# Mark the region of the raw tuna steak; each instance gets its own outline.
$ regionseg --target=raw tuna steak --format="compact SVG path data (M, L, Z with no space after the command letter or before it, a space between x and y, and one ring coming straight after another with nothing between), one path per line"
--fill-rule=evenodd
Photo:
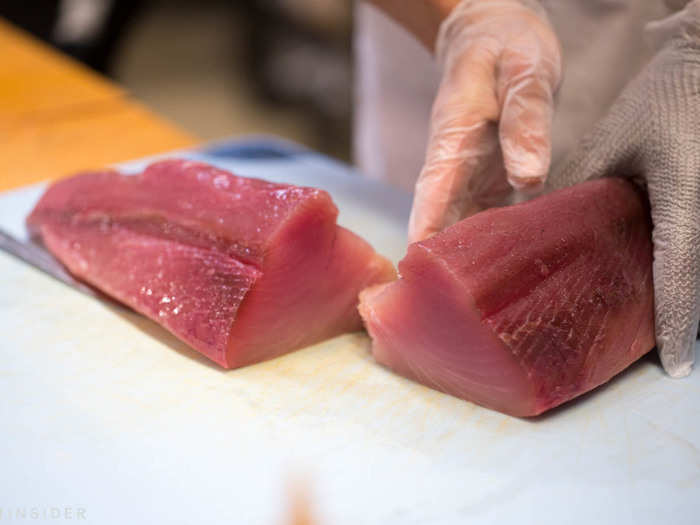
M609 380L654 346L653 321L652 255L649 220L644 198L631 184L617 179L602 179L557 192L524 204L486 211L463 221L428 240L411 245L399 266L400 280L371 288L361 294L360 312L373 339L373 353L377 360L403 375L450 394L515 416L534 416L571 399Z
M88 173L55 183L48 189L26 222L33 234L40 236L50 251L64 263L73 274L151 318L224 368L236 367L264 360L336 335L362 328L356 309L358 292L366 286L395 278L393 267L362 239L336 224L337 210L326 191L279 184L235 176L206 164L170 159L151 165L141 175L127 176L114 171Z

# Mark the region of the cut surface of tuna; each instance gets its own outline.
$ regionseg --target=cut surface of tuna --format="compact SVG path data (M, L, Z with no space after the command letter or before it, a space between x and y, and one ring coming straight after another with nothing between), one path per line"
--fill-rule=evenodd
M362 327L356 307L358 292L366 286L395 278L392 263L375 253L371 246L355 234L336 224L337 210L327 192L318 189L278 184L236 176L207 164L180 160L166 160L150 165L139 175L124 175L114 171L90 172L56 182L46 191L27 221L28 227L74 275L152 319L226 369L251 364Z
M519 205L486 211L466 219L427 240L410 245L407 255L399 264L399 281L369 288L360 295L360 311L373 342L373 354L379 362L407 377L431 387L496 410L518 416L534 416L601 385L654 347L651 227L644 196L630 183L617 179L601 179L562 190Z

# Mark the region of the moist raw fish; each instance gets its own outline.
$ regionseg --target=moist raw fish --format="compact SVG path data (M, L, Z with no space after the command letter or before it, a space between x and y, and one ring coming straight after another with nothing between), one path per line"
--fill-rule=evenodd
M370 284L385 282L396 277L391 263L377 254L363 239L336 224L337 209L326 191L236 176L207 164L180 160L166 160L150 165L139 175L124 175L114 171L89 172L56 182L47 190L27 220L28 227L74 275L157 322L198 351L227 369L264 360L346 332L362 329L356 307L358 292Z
M618 179L601 179L565 189L516 206L489 210L467 219L422 242L412 244L399 266L400 280L371 288L361 294L360 312L373 341L373 353L378 362L407 377L466 400L516 416L535 416L603 384L654 347L651 226L645 196L629 183Z

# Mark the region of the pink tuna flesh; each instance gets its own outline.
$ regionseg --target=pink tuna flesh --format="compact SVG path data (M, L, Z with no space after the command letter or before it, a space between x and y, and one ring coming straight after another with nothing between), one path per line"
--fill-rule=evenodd
M384 282L396 277L390 262L376 254L364 240L336 224L337 210L328 194L322 190L271 183L237 176L202 163L168 159L150 166L141 174L129 177L114 171L87 173L57 182L48 189L28 219L28 227L73 274L157 322L197 350L225 368L237 367L263 360L362 327L356 308L358 292L367 285Z
M516 416L535 416L606 382L654 347L651 227L644 196L629 183L618 179L603 179L556 192L517 206L488 210L458 223L430 239L412 245L399 265L400 279L393 283L375 286L361 293L360 313L373 340L373 354L379 362L409 378L464 399Z

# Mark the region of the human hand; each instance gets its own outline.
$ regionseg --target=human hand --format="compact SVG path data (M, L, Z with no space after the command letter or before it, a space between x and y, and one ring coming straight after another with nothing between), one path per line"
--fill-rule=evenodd
M560 82L562 65L559 43L543 9L536 0L462 0L442 24L436 45L436 55L444 70L441 85L433 107L430 138L424 167L417 182L409 229L410 242L418 241L484 208L509 202L513 188L523 191L540 189L549 170L551 157L551 131L554 94Z
M683 377L691 372L695 353L695 343L700 315L700 0L694 0L681 12L663 22L652 24L654 31L667 37L665 44L652 61L625 90L608 113L585 138L560 171L550 176L549 187L556 189L601 176L625 176L637 180L647 187L651 209L654 252L653 274L655 295L655 326L657 346L665 370L673 377Z

